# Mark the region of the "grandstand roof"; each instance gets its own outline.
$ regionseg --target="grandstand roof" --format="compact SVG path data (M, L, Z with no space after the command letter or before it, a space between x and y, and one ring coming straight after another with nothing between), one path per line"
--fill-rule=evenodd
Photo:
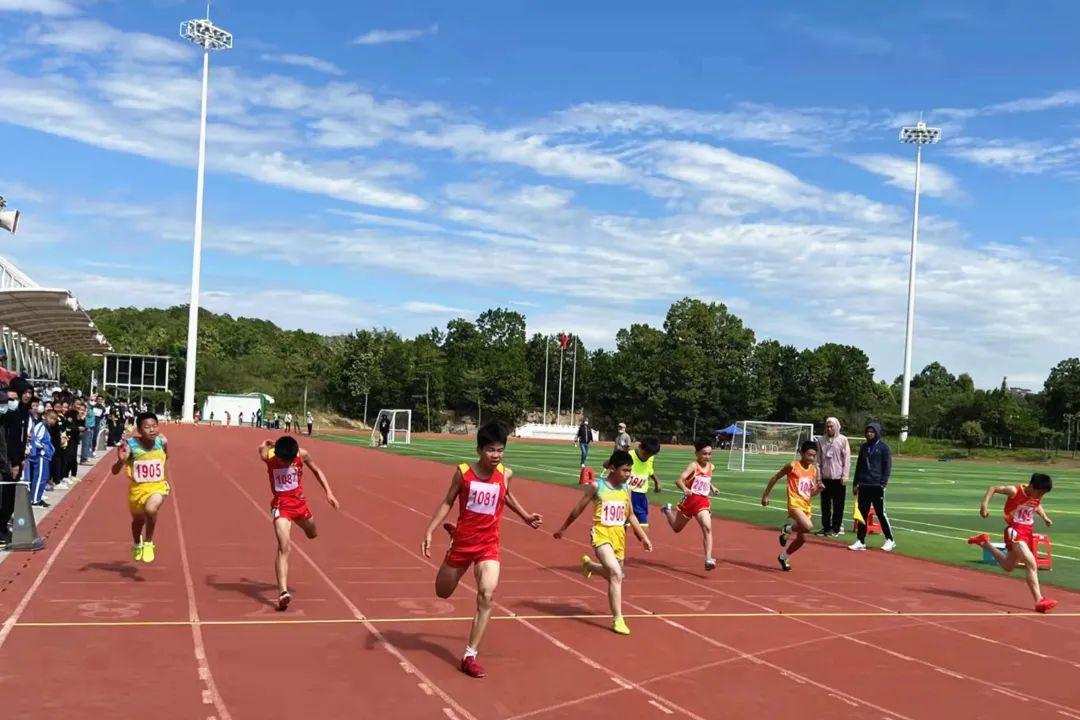
M0 290L0 324L56 352L81 351L100 351L111 350L111 346L68 290L33 287L9 287Z

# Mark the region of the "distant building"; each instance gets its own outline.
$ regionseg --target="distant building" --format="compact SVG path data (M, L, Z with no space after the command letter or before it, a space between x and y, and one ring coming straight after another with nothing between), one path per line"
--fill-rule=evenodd
M1014 387L1007 388L1011 394L1017 397L1026 397L1035 393L1028 388Z

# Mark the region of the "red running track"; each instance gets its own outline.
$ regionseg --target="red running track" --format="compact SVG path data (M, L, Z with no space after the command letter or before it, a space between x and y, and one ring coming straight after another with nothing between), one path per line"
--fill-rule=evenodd
M455 669L475 603L471 583L446 602L433 597L435 563L417 553L426 520L444 491L452 469L441 464L321 441L303 442L328 472L343 511L329 509L312 478L307 491L321 531L316 541L296 538L290 577L295 602L287 613L274 612L273 542L266 477L255 448L267 434L259 430L169 426L174 491L159 521L157 562L147 565L130 561L125 479L107 475L107 461L100 464L43 523L50 547L36 555L15 555L0 567L0 690L9 716L242 720L286 717L491 719L500 718L771 718L796 714L834 719L1040 716L1080 719L1080 594L1055 589L1060 611L1047 617L1030 613L1026 588L1015 580L878 552L854 554L831 544L811 542L794 558L792 574L778 571L776 533L733 522L715 522L720 569L705 574L695 527L675 536L662 522L651 527L657 551L646 555L632 540L624 593L630 638L609 632L604 582L583 580L578 571L588 525L584 517L561 543L507 515L497 610L481 653L489 677L473 681ZM577 498L573 489L516 479L514 491L529 509L544 513L548 528L557 526Z

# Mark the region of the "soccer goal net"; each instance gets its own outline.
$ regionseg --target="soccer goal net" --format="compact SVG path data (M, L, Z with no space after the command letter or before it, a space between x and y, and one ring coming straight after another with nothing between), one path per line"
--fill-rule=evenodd
M759 421L741 421L736 424L736 432L732 435L727 469L737 471L759 471L776 472L782 466L796 457L801 443L813 438L813 425L800 423L782 423Z
M383 432L386 431L385 444L411 444L411 419L412 411L407 409L381 409L378 414L373 425L371 439L371 446L380 446L383 442Z

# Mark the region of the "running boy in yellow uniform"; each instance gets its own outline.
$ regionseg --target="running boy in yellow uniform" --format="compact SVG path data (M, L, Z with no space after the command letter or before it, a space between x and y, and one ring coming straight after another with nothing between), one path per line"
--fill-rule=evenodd
M133 539L132 556L134 560L150 563L155 559L155 546L153 540L157 514L170 490L167 470L168 454L166 437L159 434L158 419L154 413L146 412L138 415L136 419L136 436L120 443L117 448L117 458L112 467L112 474L117 474L126 467L127 473L131 481L128 494L129 508L132 515L131 531Z
M625 558L626 534L625 526L628 522L647 551L653 550L651 542L632 510L630 495L625 486L630 478L634 462L629 451L615 451L605 465L609 471L607 478L598 478L595 484L584 485L584 494L558 531L554 533L554 539L561 539L568 528L592 502L594 510L591 542L599 563L593 561L587 555L582 557L582 568L586 579L596 572L608 581L609 604L613 616L612 629L616 634L627 635L631 633L622 615L622 594L623 562Z
M785 572L790 571L789 557L802 547L805 541L805 535L813 531L811 499L825 488L818 475L818 469L815 463L819 446L815 441L807 440L801 446L799 459L784 466L770 479L761 500L763 506L769 506L769 496L774 486L781 477L787 476L787 507L789 520L785 523L779 536L780 545L784 549L777 558L781 568ZM788 546L788 537L794 531L795 538Z

